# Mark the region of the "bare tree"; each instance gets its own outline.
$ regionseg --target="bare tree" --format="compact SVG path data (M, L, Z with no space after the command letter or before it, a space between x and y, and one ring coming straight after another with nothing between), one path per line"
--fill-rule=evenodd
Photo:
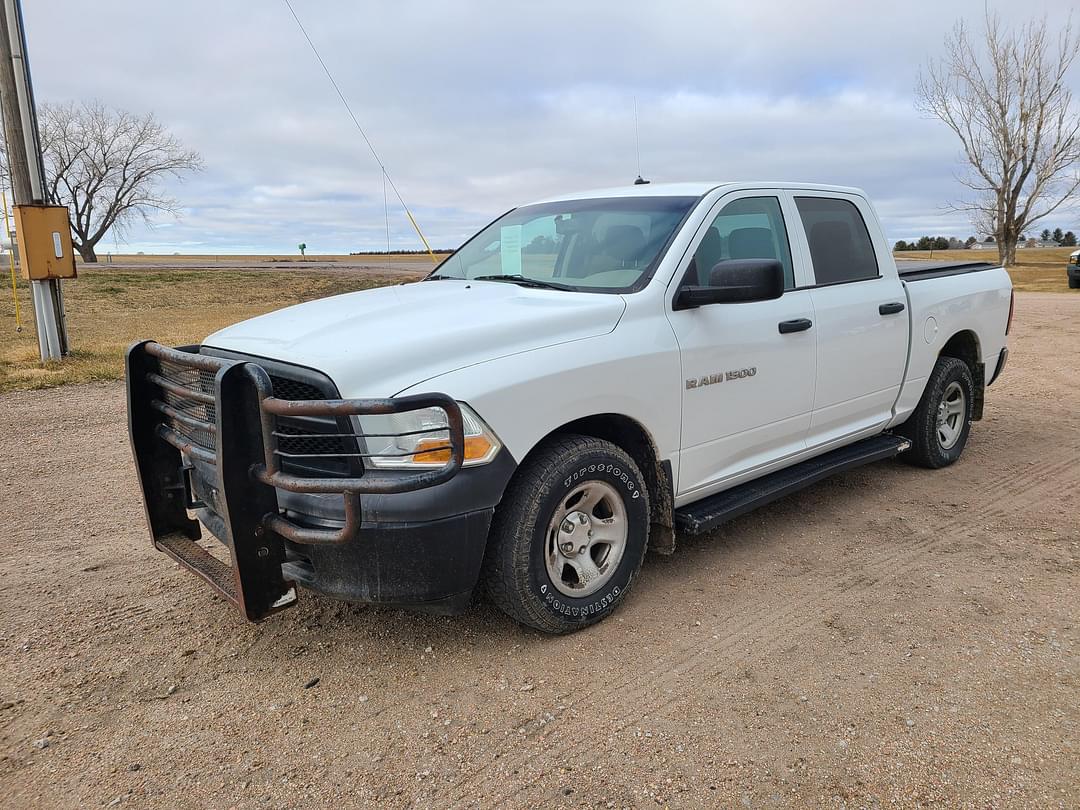
M179 214L179 203L162 190L163 181L169 178L181 179L185 173L202 169L202 161L198 152L186 148L149 113L141 116L108 107L96 101L80 104L38 105L39 123L48 194L51 202L68 206L74 245L85 262L97 262L95 247L111 228L122 234L135 220L150 222L155 213Z
M952 207L970 212L974 226L996 238L1000 261L1008 267L1014 263L1017 240L1024 231L1062 205L1080 188L1080 175L1076 170L1080 157L1080 111L1073 108L1071 91L1066 84L1066 74L1080 51L1080 36L1075 36L1071 21L1060 29L1055 43L1048 33L1046 18L1014 30L1004 27L996 15L988 12L983 33L972 34L961 20L945 40L945 57L931 63L921 72L916 88L917 108L942 121L959 137L968 169L959 179L972 193L970 198Z

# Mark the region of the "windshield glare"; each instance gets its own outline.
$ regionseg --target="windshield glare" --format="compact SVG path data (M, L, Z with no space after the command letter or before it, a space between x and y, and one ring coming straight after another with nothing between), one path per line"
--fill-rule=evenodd
M441 264L432 274L441 277L472 279L483 276L516 276L566 285L576 290L599 292L621 292L640 288L648 279L675 229L698 198L692 197L629 197L552 202L515 209L487 227Z

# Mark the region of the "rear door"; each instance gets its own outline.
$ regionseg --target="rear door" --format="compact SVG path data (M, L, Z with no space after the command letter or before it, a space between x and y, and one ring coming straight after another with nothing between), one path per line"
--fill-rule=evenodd
M779 322L801 322L813 319L811 292L794 288L807 280L793 261L783 211L782 191L743 191L722 197L706 219L669 292L673 295L680 284L705 285L713 266L728 259L768 258L780 260L785 269L785 292L779 299L757 302L719 303L668 313L680 347L684 382L679 497L700 497L722 488L726 479L802 449L811 416L816 350L814 329L780 332Z
M799 215L799 238L804 241L813 272L812 297L817 358L817 380L807 446L813 447L882 428L890 418L902 381L907 358L909 330L906 293L884 248L885 242L872 210L864 199L856 195L794 191L793 196ZM871 238L870 227L874 228L877 241Z

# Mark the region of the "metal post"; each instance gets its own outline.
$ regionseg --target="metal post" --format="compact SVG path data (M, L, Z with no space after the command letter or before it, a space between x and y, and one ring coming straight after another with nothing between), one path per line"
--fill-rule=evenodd
M8 251L10 276L14 309L16 322L16 332L22 332L21 316L17 290L16 274L14 256L14 246L12 241ZM8 210L6 192L0 189L0 202L2 202L4 227L4 234L7 239L12 240L12 232Z
M45 178L40 146L35 106L27 56L20 0L3 0L0 10L0 97L14 200L17 205L46 203ZM31 280L32 295L41 361L58 359L67 352L67 338L63 315L62 291L59 280Z

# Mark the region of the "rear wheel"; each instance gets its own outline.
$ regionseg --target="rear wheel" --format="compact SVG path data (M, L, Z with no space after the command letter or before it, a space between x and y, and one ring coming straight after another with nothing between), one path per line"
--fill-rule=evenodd
M897 431L912 441L912 447L901 457L914 464L933 469L944 467L954 463L962 453L970 431L974 402L974 383L970 368L961 360L951 357L940 357L932 371L922 398L913 414Z
M625 598L645 554L649 523L649 501L643 477L632 458L617 445L595 438L575 435L558 438L537 449L519 469L495 515L490 546L485 561L484 581L489 597L502 610L521 623L549 633L567 633L605 619Z

